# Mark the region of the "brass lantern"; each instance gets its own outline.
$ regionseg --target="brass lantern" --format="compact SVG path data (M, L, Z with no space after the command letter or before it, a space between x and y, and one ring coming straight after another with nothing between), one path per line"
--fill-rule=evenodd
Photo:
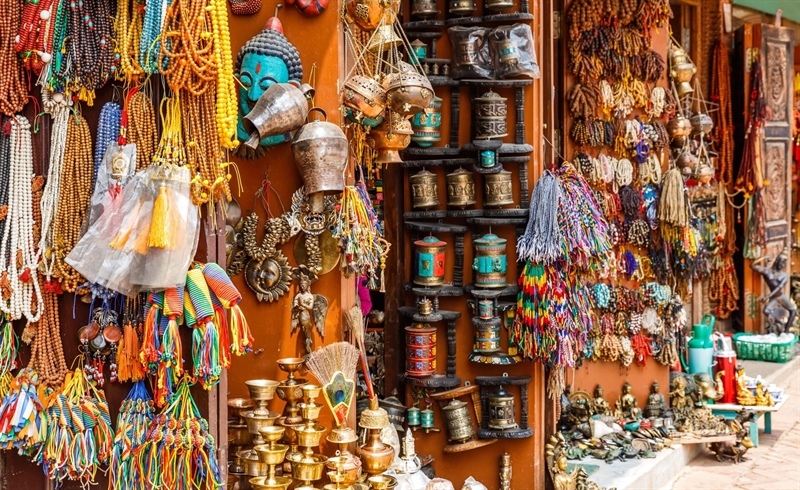
M372 78L361 75L354 75L344 83L344 105L353 110L355 114L359 114L371 119L377 118L384 110L386 103L386 93L382 85Z
M475 107L475 139L479 140L501 138L507 136L507 99L490 90L478 98L474 99Z
M439 205L437 175L424 169L414 175L409 177L409 181L411 189L412 206L416 209L427 209L435 207Z
M514 203L513 196L513 188L511 176L511 172L504 169L497 173L484 175L485 186L484 203L485 207L498 207Z
M381 26L374 31L367 44L367 49L370 53L377 54L387 52L393 48L401 45L403 41L395 32L392 24L387 24L382 26Z
M465 208L476 203L475 196L475 186L474 177L472 173L460 167L452 173L446 175L447 189L447 202L448 206L459 208Z
M387 118L380 124L371 130L368 139L372 141L372 146L378 153L375 162L380 163L401 163L402 159L400 158L399 151L406 148L410 143L410 139L413 132L410 121L404 119L397 113L391 112Z
M690 83L696 72L696 68L689 58L686 52L679 46L672 44L669 51L670 75L676 85L676 89L679 97L695 92Z

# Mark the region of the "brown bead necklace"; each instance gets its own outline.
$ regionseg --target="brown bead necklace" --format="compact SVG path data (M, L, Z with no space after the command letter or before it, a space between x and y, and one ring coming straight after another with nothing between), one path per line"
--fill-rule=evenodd
M15 38L18 32L22 15L23 1L6 2L3 15L0 15L0 72L2 76L0 80L0 112L8 116L12 116L21 111L27 101L27 90L25 85L23 64L22 60L15 51Z

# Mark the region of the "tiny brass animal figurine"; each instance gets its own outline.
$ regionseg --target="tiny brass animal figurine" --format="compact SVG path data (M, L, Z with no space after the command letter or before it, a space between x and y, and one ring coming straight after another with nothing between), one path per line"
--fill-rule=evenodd
M770 291L765 297L760 298L761 303L766 303L762 311L767 318L768 330L774 333L786 332L792 326L798 310L789 297L783 292L784 286L789 283L790 277L786 270L787 257L785 252L781 252L769 268L758 264L770 258L768 255L755 260L751 264L751 268L762 276Z
M737 438L736 442L716 442L708 444L709 450L714 454L718 461L731 461L736 464L742 461L746 461L745 454L748 450L754 446L749 436L749 431L747 422L751 422L755 417L753 412L743 410L733 419L725 421Z
M313 350L313 330L314 326L320 335L324 339L325 322L328 309L328 301L323 295L310 293L310 284L317 278L314 273L302 266L294 270L294 275L298 282L298 291L295 295L292 302L291 333L292 335L298 327L301 327L305 340L305 349L307 354L311 354Z

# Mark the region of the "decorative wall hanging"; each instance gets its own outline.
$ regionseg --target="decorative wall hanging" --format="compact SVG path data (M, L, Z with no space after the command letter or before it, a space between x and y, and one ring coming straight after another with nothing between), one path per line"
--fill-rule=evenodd
M248 258L246 264L242 263L244 259L237 258L238 263L229 264L228 273L237 274L244 266L246 283L255 294L258 301L264 301L271 302L275 301L288 291L291 280L291 269L287 259L277 247L288 240L291 232L289 224L282 217L268 219L264 226L265 232L261 245L257 245L256 236L259 221L257 213L252 213L244 220L242 229L244 245L244 252Z
M324 338L326 317L328 308L328 300L323 295L310 293L310 285L318 278L314 273L301 266L293 271L293 275L298 282L298 290L292 301L291 333L293 334L299 325L305 338L305 349L307 354L311 354L313 350L313 336L312 329L315 327L320 336Z

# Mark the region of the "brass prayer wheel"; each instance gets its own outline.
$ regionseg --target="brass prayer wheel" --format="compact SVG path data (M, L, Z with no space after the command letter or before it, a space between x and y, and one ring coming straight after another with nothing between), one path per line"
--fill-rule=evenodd
M444 417L448 440L459 443L465 442L473 437L474 433L474 428L469 414L468 403L458 400L452 399L449 404L441 409Z
M512 183L511 172L502 169L500 172L493 174L487 174L484 176L485 184L484 205L487 207L498 207L514 203L513 194L513 187Z
M412 4L411 15L423 18L431 17L440 14L435 0L414 0Z
M445 277L445 249L446 243L433 236L429 236L414 242L416 263L417 271L413 282L418 285L430 287L443 285Z
M479 140L499 138L507 136L507 99L490 90L478 98L474 99L475 109L475 127L474 125L475 139Z
M504 65L509 65L505 68L510 68L510 65L514 65L518 63L520 58L519 48L516 42L511 38L506 38L499 43L497 47L498 55L498 61Z
M473 260L473 269L475 272L474 282L476 287L489 288L502 288L506 286L506 271L507 267L506 250L506 244L507 240L499 237L495 234L489 233L478 239L474 240L475 246L475 256Z
M437 175L424 169L419 172L409 177L409 181L411 189L412 206L416 209L427 209L435 207L439 205Z
M427 298L424 298L419 301L417 305L419 314L422 315L429 315L433 313L433 308L431 300Z
M488 426L492 429L500 429L500 430L517 428L517 424L515 420L515 408L514 395L509 392L501 386L498 389L488 396L489 416Z
M449 0L449 13L456 15L468 15L473 13L476 9L476 5L474 0Z
M403 430L406 414L406 407L402 404L398 398L394 396L389 397L379 401L379 406L387 412L390 422L399 430Z
M435 355L436 351L436 328L431 327L427 324L416 324L405 328L406 334L406 375L414 377L425 377L434 374L436 365Z
M442 99L435 95L425 110L414 115L412 119L412 128L414 132L411 140L421 147L429 147L433 144L441 140L440 126L441 124L441 113Z
M452 173L446 175L447 189L447 202L448 206L459 208L463 208L475 204L475 186L474 177L472 173L460 167Z
M479 45L467 38L458 43L457 47L458 47L455 58L458 65L474 65L478 64L480 56Z
M494 11L498 11L498 12L506 10L514 6L513 0L487 0L485 5L486 9Z

